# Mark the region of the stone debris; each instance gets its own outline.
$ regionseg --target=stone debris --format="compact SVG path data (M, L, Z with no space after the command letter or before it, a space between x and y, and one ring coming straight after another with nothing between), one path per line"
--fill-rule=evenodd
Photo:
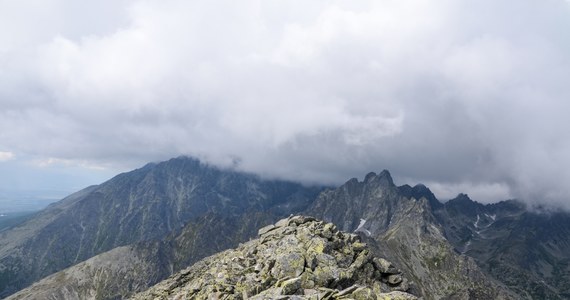
M366 244L362 243L357 235L338 231L335 225L304 216L291 216L259 230L259 238L240 245L237 249L228 250L205 259L162 282L143 293L135 295L133 299L310 299L318 300L335 299L373 300L378 299L395 299L410 300L419 298L406 292L409 288L408 281L397 268L385 259L372 256Z

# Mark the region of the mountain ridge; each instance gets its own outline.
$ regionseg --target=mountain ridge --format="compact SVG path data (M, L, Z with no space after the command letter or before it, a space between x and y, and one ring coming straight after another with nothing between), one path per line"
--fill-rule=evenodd
M415 194L413 188L395 186L387 171L380 174L367 176L368 180L360 181L351 180L334 191L326 191L320 194L307 213L328 222L336 223L343 231L360 231L366 234L368 241L375 241L376 246L391 260L401 266L414 282L420 294L427 299L439 299L455 294L473 293L479 295L479 299L516 299L507 289L493 279L487 279L472 260L458 255L444 237L444 231L433 214L430 202L425 196L433 195L429 190L418 186L415 191L420 198L408 197Z
M459 195L459 197L446 203L436 214L446 229L447 238L458 251L474 258L482 269L495 278L500 278L518 293L534 299L561 299L570 298L570 243L568 239L570 232L570 214L565 212L551 213L539 213L529 210L524 203L514 200L510 200L485 205L472 201L467 195Z
M129 224L135 229L129 232L128 227L92 238L94 243L78 243L85 246L109 244L108 250L91 259L103 261L116 259L117 263L98 269L80 257L81 247L71 251L79 265L66 264L67 269L47 277L32 273L35 279L45 278L28 288L22 290L9 299L31 299L45 290L47 295L60 293L64 287L74 295L91 295L95 298L112 299L128 297L136 292L140 292L175 272L193 264L202 258L239 245L257 234L257 229L290 214L312 215L326 222L332 222L342 231L356 233L368 244L371 250L386 256L409 275L411 291L426 298L481 299L497 298L508 299L564 299L570 277L567 261L569 225L565 214L553 219L529 211L518 202L508 201L490 205L484 205L473 201L464 195L442 204L427 187L421 184L396 186L389 171L367 173L363 181L353 178L336 188L306 187L295 183L263 180L253 175L213 168L191 158L177 158L166 162L146 165L142 168L112 178L113 184L105 183L74 194L40 213L52 218L76 206L97 209L91 217L97 229ZM551 235L525 237L522 233L539 226L560 228ZM493 253L482 251L490 242L513 246ZM131 267L121 261L123 255L147 258ZM556 283L542 284L539 276L546 274L543 265L554 270L550 277ZM493 239L473 239L479 229L493 230ZM521 246L527 247L530 260L516 261ZM0 273L0 285L7 286L5 281L11 268L4 268ZM140 274L137 267L157 270L136 279L132 274ZM120 245L120 235L130 232L130 239ZM117 217L100 213L115 210L121 214ZM126 279L109 281L97 274ZM0 264L7 265L6 255L0 255ZM40 225L52 219L33 219ZM86 279L79 283L68 273ZM91 282L107 284L103 290ZM144 253L156 253L155 257L147 257ZM5 234L17 234L17 228ZM508 263L497 263L497 257ZM7 242L0 237L0 245ZM503 233L514 232L512 237ZM544 259L539 253L547 253Z
M116 247L123 246L146 240L159 239L181 228L187 223L198 218L208 212L224 211L233 214L240 214L247 210L266 210L284 203L295 203L292 208L307 205L321 189L317 187L304 187L296 183L281 181L264 181L254 175L219 169L205 165L192 158L180 157L156 164L148 164L141 168L117 175L105 183L85 189L70 196L38 213L36 217L5 232L4 238L0 240L0 297L4 297L28 285L32 282ZM287 207L281 207L275 213L287 213Z

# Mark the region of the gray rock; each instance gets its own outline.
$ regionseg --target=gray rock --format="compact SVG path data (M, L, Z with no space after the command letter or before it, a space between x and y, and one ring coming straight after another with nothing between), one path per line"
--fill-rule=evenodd
M276 222L274 226L277 227L284 227L289 225L290 218L285 218L283 219L282 219L277 222Z
M418 298L408 293L398 291L394 291L392 292L386 293L382 293L378 295L378 299L389 300L415 300Z
M290 277L296 277L300 276L303 272L305 267L305 260L304 256L300 253L294 253L279 255L275 260L275 264L271 272L272 275L277 278Z
M292 295L296 293L301 287L301 278L296 278L290 279L283 282L281 286L282 288L282 294L285 295Z
M358 287L357 285L353 285L337 293L336 296L339 297L345 296L350 294L354 291L358 289Z
M387 279L387 282L392 285L396 285L401 283L403 281L402 276L398 275L389 275Z
M260 230L259 228L258 235L260 235L260 236L268 232L277 228L275 225L272 224L261 228Z
M375 268L381 272L381 273L388 274L396 274L400 273L398 269L393 266L390 262L383 258L374 258L373 261Z

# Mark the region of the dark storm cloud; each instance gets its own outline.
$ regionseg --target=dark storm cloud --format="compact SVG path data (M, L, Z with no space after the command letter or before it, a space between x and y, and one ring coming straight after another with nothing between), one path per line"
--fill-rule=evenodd
M33 156L44 161L54 159L125 168L182 154L197 156L212 163L227 166L239 161L239 168L268 176L316 182L337 183L372 170L389 169L401 182L424 182L444 198L466 191L479 201L493 201L515 196L540 203L554 203L569 207L570 139L568 116L570 92L570 4L565 1L430 1L416 0L394 1L209 1L133 1L101 2L91 10L75 7L69 1L0 3L2 36L0 43L0 150L4 157ZM35 20L46 20L46 26L34 26L17 15L32 12ZM111 22L90 22L112 14ZM69 21L50 23L54 15Z

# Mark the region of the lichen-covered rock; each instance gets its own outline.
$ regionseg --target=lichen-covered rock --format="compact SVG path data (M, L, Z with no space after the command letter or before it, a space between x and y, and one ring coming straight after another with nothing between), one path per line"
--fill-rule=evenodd
M378 295L377 300L414 300L418 298L414 296L407 293L398 291L393 291L395 292L383 293Z
M259 238L241 245L236 249L226 251L205 259L153 287L146 292L136 295L133 299L418 299L414 296L405 292L408 288L407 281L398 269L385 259L373 257L367 247L357 235L340 232L334 225L303 216L293 216L279 221L274 225L262 228L259 232Z

